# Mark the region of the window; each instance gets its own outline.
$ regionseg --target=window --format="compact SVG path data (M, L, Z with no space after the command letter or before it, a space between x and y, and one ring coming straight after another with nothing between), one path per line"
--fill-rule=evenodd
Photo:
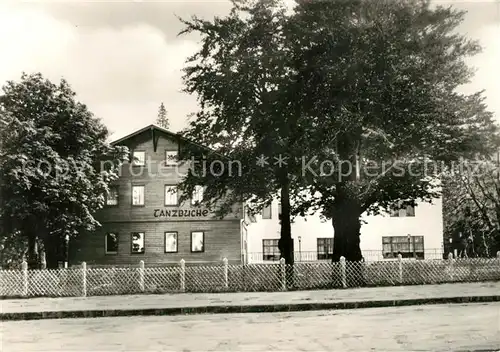
M105 239L105 253L108 254L117 254L118 250L118 234L114 233L107 233Z
M280 253L278 245L278 239L264 239L263 242L263 260L266 261L276 261L280 260Z
M257 220L254 213L252 212L250 207L247 206L249 205L245 205L245 220L247 224L252 223L256 223L257 221Z
M410 205L409 204L406 208L406 216L409 217L414 217L415 215L415 207Z
M201 203L203 199L204 189L204 187L202 186L195 186L195 188L193 191L191 200L191 204L194 205Z
M178 152L176 151L167 150L165 153L165 165L168 166L174 166L178 164Z
M132 155L133 155L132 162L134 166L145 166L146 159L146 155L145 151L134 151Z
M109 206L117 206L118 204L119 195L118 190L118 186L110 186L109 190L106 196L106 205Z
M394 236L392 237L382 237L383 255L384 258L397 258L400 252L403 258L411 258L424 259L424 236Z
M145 243L144 245L145 240L145 236L144 232L133 232L131 235L131 253L134 254L143 254L145 251Z
M135 206L144 206L145 202L145 186L143 185L136 185L132 186L132 205Z
M178 193L177 186L169 185L165 185L165 205L168 206L177 206L178 204Z
M271 219L271 205L269 205L264 208L263 207L262 214L262 218L265 219Z
M198 231L194 232L191 232L191 252L204 252L204 232Z
M174 253L178 252L178 241L177 243L178 233L176 232L165 232L165 238L164 236L165 244L165 253Z
M317 259L320 260L331 260L333 257L333 238L317 238Z
M391 217L414 217L415 215L415 207L410 205L407 206L401 209L401 202L399 202L396 206L395 204L396 209L391 210Z
M278 205L278 219L281 220L282 212L282 206L280 202Z

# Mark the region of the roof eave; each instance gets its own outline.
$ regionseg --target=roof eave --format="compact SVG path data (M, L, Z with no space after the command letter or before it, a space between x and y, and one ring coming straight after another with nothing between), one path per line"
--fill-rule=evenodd
M155 129L173 137L178 138L182 138L178 133L174 133L167 130L161 127L151 124L132 133L110 143L113 146L118 145L136 136L149 130L151 130Z

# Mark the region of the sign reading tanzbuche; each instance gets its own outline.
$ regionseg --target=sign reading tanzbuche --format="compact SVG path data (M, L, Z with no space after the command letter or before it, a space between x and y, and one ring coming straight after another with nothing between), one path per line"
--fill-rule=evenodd
M207 217L209 212L208 210L194 209L155 209L154 212L154 217L193 217L191 218L198 217Z

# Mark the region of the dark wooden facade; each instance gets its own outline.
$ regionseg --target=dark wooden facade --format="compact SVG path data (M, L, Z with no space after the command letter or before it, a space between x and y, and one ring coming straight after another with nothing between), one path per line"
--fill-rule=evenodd
M118 192L118 205L108 205L95 216L103 226L90 236L82 236L78 245L80 249L76 255L79 261L85 261L90 264L111 265L119 265L138 264L141 259L147 264L174 264L183 259L188 263L221 262L226 257L230 263L240 263L242 259L242 205L235 205L232 213L222 219L215 218L213 214L206 209L187 201L183 204L166 205L165 186L174 186L180 182L189 165L179 163L175 166L165 166L167 151L174 152L178 151L179 137L161 128L151 125L117 141L113 144L128 146L132 155L134 151L145 152L146 166L138 166L128 163L123 165L119 179L114 183ZM132 186L144 186L144 205L132 205ZM132 244L133 233L143 233L144 250L138 254L134 252ZM166 246L165 240L166 233L177 233L176 252ZM109 232L117 237L116 249L112 253L105 247ZM192 241L195 235L203 238L203 249L193 251Z

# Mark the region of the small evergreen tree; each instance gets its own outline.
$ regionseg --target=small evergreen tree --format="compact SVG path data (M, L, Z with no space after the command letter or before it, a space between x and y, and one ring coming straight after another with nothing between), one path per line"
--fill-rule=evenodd
M159 126L165 129L169 129L170 125L169 121L167 117L167 111L163 103L164 102L162 102L159 108L156 123Z

